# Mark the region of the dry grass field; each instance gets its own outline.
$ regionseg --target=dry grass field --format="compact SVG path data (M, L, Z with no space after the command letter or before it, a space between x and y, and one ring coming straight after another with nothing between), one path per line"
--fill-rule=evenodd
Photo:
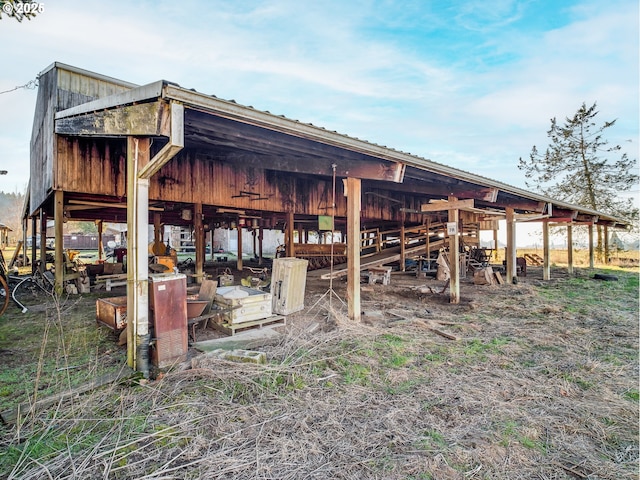
M488 286L462 281L460 305L449 304L447 293L419 294L416 287L428 285L437 293L443 283L395 273L390 284L365 286L362 295L363 323L350 323L338 298L326 305L327 283L309 276L305 311L290 316L278 342L261 347L268 359L266 366L232 362L194 353L197 363L168 370L149 383L133 377L51 403L0 429L0 477L14 479L214 479L610 479L638 479L638 334L638 268L576 269L571 277L562 266L552 268L552 280L543 282L541 268L531 267L517 285ZM116 346L113 334L95 324L95 293L44 304L23 315L13 306L0 319L0 412L13 411L16 405L54 396L122 368L125 348ZM617 275L618 281L593 280L595 272ZM334 282L335 294L345 299L345 284Z

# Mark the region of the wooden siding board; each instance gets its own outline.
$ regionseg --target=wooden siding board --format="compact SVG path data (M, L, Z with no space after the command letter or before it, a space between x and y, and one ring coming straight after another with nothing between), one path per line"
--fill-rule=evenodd
M114 141L67 138L59 136L57 144L58 158L59 158L57 174L59 181L55 188L70 192L84 193L122 197L126 194L126 177L124 140Z
M73 184L76 188L68 190L79 191L87 181L75 177L77 171L100 183L98 190L114 190L108 187L110 179L115 181L116 189L120 190L123 183L118 175L111 175L100 181L100 176L95 174L101 167L95 170L97 162L90 162L91 170L77 165L74 170L67 170L69 162L77 164L78 160L74 157L57 162L57 153L62 149L54 133L54 117L56 112L82 104L100 97L129 90L131 88L121 84L109 82L102 78L97 78L57 66L42 74L40 78L32 131L30 154L30 214L35 213L46 200L53 189L66 189L66 185ZM63 145L64 156L70 153L69 145Z

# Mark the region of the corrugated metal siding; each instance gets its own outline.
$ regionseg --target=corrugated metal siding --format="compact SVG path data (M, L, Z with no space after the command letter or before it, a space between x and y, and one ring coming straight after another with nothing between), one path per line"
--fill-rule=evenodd
M120 84L110 82L102 78L95 78L76 72L65 70L61 68L55 68L58 73L57 84L58 92L57 111L59 111L100 98L125 91L131 89Z

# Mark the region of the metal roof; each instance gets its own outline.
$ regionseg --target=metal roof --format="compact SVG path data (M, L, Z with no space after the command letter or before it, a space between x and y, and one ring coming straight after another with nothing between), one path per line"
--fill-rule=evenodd
M409 167L500 191L520 198L552 205L556 208L569 210L608 221L615 226L629 226L625 220L585 207L558 200L479 175L456 168L405 152L373 143L314 125L239 104L233 100L226 100L191 89L184 88L175 83L163 79L143 86L139 86L56 62L47 69L57 67L130 87L130 90L82 104L56 113L56 120L92 112L160 99L182 103L187 108L245 124L304 139L391 162L401 163Z

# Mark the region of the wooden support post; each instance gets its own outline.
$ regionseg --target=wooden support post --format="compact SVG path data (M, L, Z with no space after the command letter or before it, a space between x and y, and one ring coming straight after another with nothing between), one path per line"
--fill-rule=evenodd
M252 251L254 259L257 258L257 231L254 229L253 228L251 232L252 234Z
M294 257L294 222L295 220L293 211L289 211L287 219L285 233L285 255L288 257Z
M589 268L593 269L594 267L594 240L593 236L594 230L593 225L591 222L588 226L589 256Z
M506 251L506 283L512 284L516 275L516 233L515 212L513 208L508 207L505 209L506 217L507 242Z
M196 203L194 206L194 220L195 242L195 269L196 281L198 284L202 283L204 270L205 254L205 236L203 224L203 208L202 203Z
M61 189L54 192L54 220L55 242L55 292L59 295L63 292L65 267L63 234L64 222L64 193Z
M98 259L101 260L104 258L103 231L103 221L101 220L97 220L99 221L96 221L98 232Z
M31 234L32 242L31 251L31 255L32 275L36 273L36 256L37 250L36 246L37 242L37 238L36 234L37 230L37 217L33 215L32 220L32 229Z
M550 242L549 233L549 225L548 221L543 221L543 276L543 280L550 280L550 249L549 240Z
M451 230L449 237L450 280L450 303L457 304L460 302L460 263L459 240L459 235L458 231L459 223L459 208L455 208L448 211L448 222L451 227L448 226L448 231ZM448 197L449 202L456 202L458 198L451 196Z
M258 264L261 265L263 264L263 245L264 231L262 226L260 226L258 232L258 245L259 251Z
M149 140L127 137L127 362L130 367L143 372L143 376L148 376L149 320L148 275L148 206L149 180L139 178L139 171L149 160Z
M349 319L359 322L361 318L360 275L360 221L361 199L361 179L348 177L346 181L347 192L347 293L348 315Z
M610 262L610 250L609 241L608 226L604 224L604 260L605 264L609 264Z
M154 244L153 246L154 254L159 255L161 254L155 251L157 245L159 245L162 241L162 232L161 217L160 213L153 213L154 235Z
M567 267L569 275L573 275L574 271L573 260L573 240L572 225L569 223L567 226L567 261L568 267Z
M493 231L493 240L494 256L494 260L497 261L498 259L498 231L499 230L495 229Z
M406 270L406 248L405 241L406 243L405 232L405 225L406 213L403 211L401 214L401 219L402 217L400 228L400 270L404 273Z
M236 269L242 273L243 267L243 258L242 231L242 227L238 221L237 228L237 264Z
M46 250L47 220L47 215L42 209L40 212L40 228L39 232L40 240L40 272L43 273L47 270L46 263L47 263L46 256Z
M426 228L425 249L425 254L427 259L430 259L430 228L431 226L429 217L427 217L426 222Z
M21 248L23 257L22 265L24 268L27 264L27 237L28 223L28 219L29 218L25 217L22 220L22 244Z

